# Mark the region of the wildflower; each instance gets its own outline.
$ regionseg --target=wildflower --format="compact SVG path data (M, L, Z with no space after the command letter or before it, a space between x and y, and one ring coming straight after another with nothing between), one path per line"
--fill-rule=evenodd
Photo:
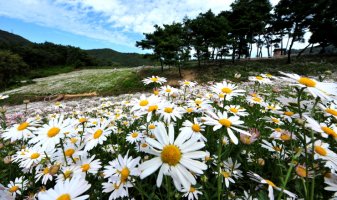
M227 105L226 107L225 105L225 110L228 110L226 111L235 115L242 116L248 116L248 113L244 111L246 111L247 110L243 108L239 105Z
M151 83L156 83L160 85L161 85L166 82L166 78L162 77L154 76L150 77L149 77L142 80L142 82L146 85L150 84Z
M304 116L307 121L306 126L310 128L316 132L320 133L322 137L326 138L330 135L335 139L337 139L337 127L333 125L329 126L325 123L319 123L315 120L305 115Z
M237 132L251 136L251 134L239 128L242 128L241 124L245 123L244 122L240 120L241 119L237 116L230 116L229 118L227 112L225 112L221 113L220 110L217 114L210 112L210 116L206 115L206 117L202 119L206 120L205 121L205 124L208 125L214 126L213 129L214 132L222 127L226 128L228 134L230 138L233 142L234 144L238 144L238 139L233 132L233 130L237 131Z
M274 189L281 191L282 189L274 184L272 181L265 179L260 176L259 175L252 172L248 172L248 176L252 179L251 180L255 181L259 183L268 185L268 195L269 199L273 200L274 198ZM297 198L297 195L287 190L283 190L284 193L293 198Z
M198 195L202 195L202 192L198 190L198 188L192 186L191 185L189 189L184 189L181 191L185 193L181 196L183 197L187 197L188 200L191 200L198 199Z
M247 131L251 134L251 136L244 134L240 133L240 141L245 144L251 144L257 140L259 138L260 134L259 130L255 128L251 128Z
M52 119L47 123L49 124L45 124L35 132L33 133L37 134L28 142L38 147L39 147L40 145L43 150L49 149L53 149L57 143L58 144L60 141L60 139L63 139L67 133L71 132L72 128L70 119L68 119L64 120L64 115L60 115L58 118Z
M227 101L231 100L233 97L245 95L242 93L246 92L244 90L236 89L239 87L234 84L228 83L224 80L223 82L219 83L217 83L211 88L213 92L219 95L220 101L223 101L225 97L226 102Z
M27 120L21 123L15 125L11 128L2 133L1 137L5 139L5 140L10 139L12 143L13 142L19 140L29 140L27 139L34 137L33 132L36 131L36 126L38 125L34 118L28 118Z
M160 167L159 173L157 179L157 187L160 187L164 175L170 175L173 179L175 187L181 192L181 185L185 188L190 188L191 185L195 185L196 183L195 177L193 176L191 172L199 174L203 174L203 170L207 169L207 165L199 161L195 160L205 157L205 152L201 151L196 151L204 147L205 144L203 142L199 142L195 139L187 139L189 138L182 139L180 138L184 136L180 133L174 141L174 128L172 124L168 126L168 134L163 123L159 123L157 128L154 132L156 139L146 138L146 142L151 145L150 153L156 156L150 160L146 161L139 166L140 170L142 171L140 177L142 179L150 175Z
M163 118L165 122L170 123L172 118L173 121L176 121L177 117L179 120L182 116L183 110L182 108L177 106L174 104L168 103L166 103L162 105L158 111L158 112L160 115L160 119L162 119Z
M272 84L272 82L268 77L264 77L264 76L259 75L257 76L252 76L248 77L249 80L255 82L259 83L260 84Z
M328 186L324 188L324 189L328 191L332 191L335 192L333 196L336 197L337 197L337 174L335 173L331 173L327 174L324 178L324 184L325 182Z
M89 195L81 195L84 193L92 186L84 179L79 177L76 178L72 178L70 181L69 179L64 181L57 182L57 183L54 187L54 189L52 188L44 192L43 191L38 194L38 198L41 200L60 199L84 200L89 198Z
M85 158L85 157L77 163L80 167L82 171L82 172L86 173L97 174L98 170L101 168L101 161L99 159L95 159L95 155L93 155L93 156Z
M92 149L98 145L99 144L103 144L103 142L107 140L107 136L110 135L113 128L114 127L109 127L110 122L107 120L101 123L100 121L95 127L94 127L87 130L86 141L85 151L88 151Z
M15 182L11 181L10 182L7 187L8 187L8 191L11 193L14 198L16 198L17 193L19 195L23 194L21 192L25 190L26 190L28 182L28 180L24 180L24 177L18 177L20 178L15 178Z
M187 120L186 119L183 123L183 127L181 128L180 129L181 133L179 134L185 135L181 137L186 138L194 137L203 141L207 142L207 139L203 136L201 132L205 130L205 126L195 118L194 119L193 124L191 121Z
M295 83L296 86L305 87L316 99L316 97L320 97L321 99L325 99L329 101L335 99L336 99L337 89L337 85L336 83L332 83L320 82L313 79L295 74L291 74L282 72L279 72L282 74L290 78L284 78L284 79Z
M183 87L187 87L192 88L196 86L197 84L198 83L191 81L186 80L182 81L179 81L179 84Z
M137 131L133 131L129 133L126 138L127 141L132 144L135 143L139 142L142 138L143 136L143 134L141 132Z
M0 94L0 100L3 100L9 97L10 96L6 95Z
M319 107L322 108L320 109L324 111L324 115L327 116L331 116L335 118L336 120L337 118L337 101L334 101L334 103L332 103L329 105L327 105L319 104Z

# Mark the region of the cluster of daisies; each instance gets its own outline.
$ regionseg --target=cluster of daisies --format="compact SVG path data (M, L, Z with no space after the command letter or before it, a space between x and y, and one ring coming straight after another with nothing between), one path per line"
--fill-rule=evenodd
M318 81L312 78L280 72L281 76L262 74L249 78L250 84L240 84L226 80L219 82L200 85L192 81L181 81L176 88L165 84L166 78L155 76L144 79L144 84L153 85L153 93L130 96L120 101L116 101L112 98L102 98L99 105L81 110L66 110L66 104L57 103L54 110L37 115L33 112L27 113L24 119L13 124L5 124L0 131L0 195L1 199L55 199L59 200L82 199L117 199L121 198L150 199L232 199L290 198L324 198L337 197L337 144L337 84Z

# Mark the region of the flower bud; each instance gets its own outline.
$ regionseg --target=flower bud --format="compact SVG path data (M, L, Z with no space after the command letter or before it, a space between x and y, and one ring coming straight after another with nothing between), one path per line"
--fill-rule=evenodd
M259 158L258 160L258 164L261 166L264 166L265 164L265 160L263 158Z

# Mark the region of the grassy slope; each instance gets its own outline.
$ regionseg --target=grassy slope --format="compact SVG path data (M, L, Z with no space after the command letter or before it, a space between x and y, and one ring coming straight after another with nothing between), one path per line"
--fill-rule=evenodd
M68 73L36 79L34 84L28 85L5 92L11 96L6 102L10 104L20 104L24 99L37 100L42 100L46 97L61 94L78 94L91 92L95 92L101 95L112 95L140 91L145 89L141 82L141 79L134 70L128 69L121 69L117 70L109 69L85 69L83 70L75 71Z
M147 90L140 81L145 77L153 75L163 76L173 81L168 84L177 85L177 80L180 80L178 70L172 66L170 70L166 68L162 74L159 67L143 69L139 71L131 68L126 68L114 70L112 69L86 69L44 78L35 79L36 83L12 90L10 99L6 103L14 104L18 104L22 103L23 99L40 100L49 95L66 94L75 94L92 92L96 92L100 95L115 95L125 93L129 93ZM220 66L217 64L211 64L197 68L195 62L188 63L183 69L183 78L196 80L200 83L204 83L208 81L220 81L224 79L234 80L234 74L238 73L242 74L241 81L247 80L248 76L260 73L270 73L277 75L278 71L292 72L303 75L322 75L327 69L337 73L337 57L316 58L315 57L295 59L291 65L285 64L286 59L280 59L274 60L268 59L264 60L244 61L237 62L233 64L229 62L224 63Z

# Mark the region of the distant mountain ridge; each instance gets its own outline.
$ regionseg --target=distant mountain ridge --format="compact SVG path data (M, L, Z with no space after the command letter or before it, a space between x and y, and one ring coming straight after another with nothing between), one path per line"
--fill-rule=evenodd
M77 48L82 52L86 53L89 57L93 58L95 65L103 66L122 67L134 67L144 65L154 65L155 63L154 61L146 58L145 59L143 54L133 53L123 53L110 49L104 48L106 49L98 49L84 50ZM6 31L0 30L0 50L10 50L16 53L15 50L19 48L23 48L26 46L34 47L45 44L52 45L60 47L69 48L75 48L75 47L61 45L57 45L50 42L46 42L41 44L34 43L20 36Z
M154 65L155 63L156 62L147 58L144 58L144 55L136 53L122 53L111 49L105 48L103 49L97 49L85 50L90 56L96 58L96 61L97 59L99 65L112 66L118 66L119 64L123 64L123 66L134 67L134 66L149 65Z

